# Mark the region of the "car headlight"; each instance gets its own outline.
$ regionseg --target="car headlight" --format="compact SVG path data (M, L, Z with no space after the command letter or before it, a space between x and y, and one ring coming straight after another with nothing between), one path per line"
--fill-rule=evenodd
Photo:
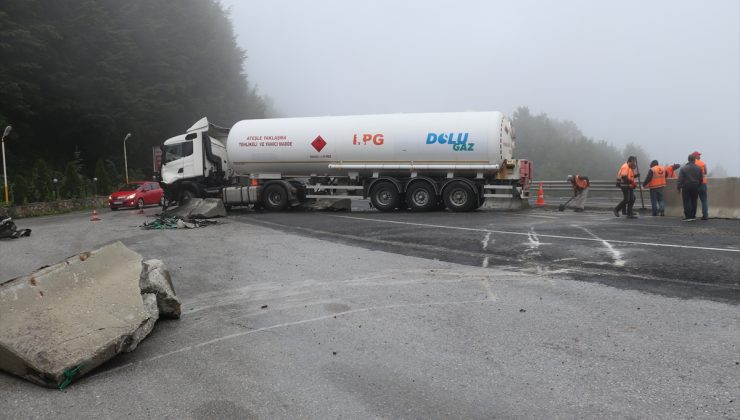
M135 198L135 194L131 194L126 197L127 199L131 199Z
M108 200L112 200L112 195L109 195Z

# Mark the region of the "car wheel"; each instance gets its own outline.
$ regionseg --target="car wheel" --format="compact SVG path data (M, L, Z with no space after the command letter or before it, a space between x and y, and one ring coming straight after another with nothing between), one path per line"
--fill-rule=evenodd
M144 209L144 204L145 206L144 200L143 198L139 198L137 201L137 209Z

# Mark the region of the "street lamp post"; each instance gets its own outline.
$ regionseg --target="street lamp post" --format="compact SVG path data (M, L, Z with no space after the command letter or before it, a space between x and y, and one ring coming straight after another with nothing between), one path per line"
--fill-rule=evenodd
M54 189L55 193L55 199L58 200L59 200L59 198L57 186L58 180L57 178L53 178Z
M5 202L6 208L9 204L8 185L6 167L5 152L4 143L5 139L12 130L12 126L8 125L5 129L2 136L2 156L3 162L4 184L4 192Z
M131 133L128 133L125 137L123 141L124 153L125 176L126 185L130 181L128 180L127 161L126 145L126 141L131 137Z

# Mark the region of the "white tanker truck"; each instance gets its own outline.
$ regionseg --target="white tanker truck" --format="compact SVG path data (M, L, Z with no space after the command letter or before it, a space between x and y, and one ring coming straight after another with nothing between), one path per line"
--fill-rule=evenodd
M239 121L230 129L214 126L204 117L183 134L166 140L162 146L161 184L169 201L182 201L194 197L220 196L226 205L252 205L269 210L282 210L314 198L369 198L376 210L387 211L401 208L422 211L444 208L454 211L469 211L479 208L486 199L502 198L519 200L528 198L531 179L531 162L512 158L515 135L509 119L499 112L465 112L455 113L402 114L246 120Z

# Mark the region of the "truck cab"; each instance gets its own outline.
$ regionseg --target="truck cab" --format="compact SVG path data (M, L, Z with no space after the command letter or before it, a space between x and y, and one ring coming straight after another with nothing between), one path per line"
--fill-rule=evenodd
M216 126L208 122L207 118L203 118L188 129L186 133L166 140L161 147L162 151L162 162L160 170L161 185L165 192L165 196L168 201L179 201L195 197L204 197L218 194L221 188L233 175L227 157L225 143L229 129Z

